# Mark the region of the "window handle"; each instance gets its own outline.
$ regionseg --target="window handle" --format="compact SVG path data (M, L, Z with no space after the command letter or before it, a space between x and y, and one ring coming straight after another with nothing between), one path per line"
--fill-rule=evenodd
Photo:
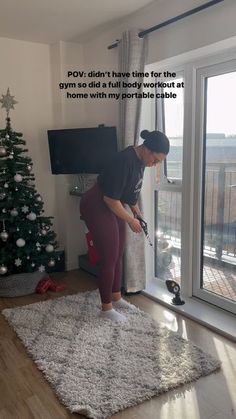
M164 176L164 181L169 184L175 184L175 181L174 180L169 178L165 175Z
M170 178L165 175L163 177L163 183L169 184L172 185L178 185L180 180L181 179L175 178Z

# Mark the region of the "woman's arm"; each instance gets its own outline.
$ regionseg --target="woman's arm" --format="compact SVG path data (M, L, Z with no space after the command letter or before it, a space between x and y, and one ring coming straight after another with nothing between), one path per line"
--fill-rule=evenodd
M115 200L106 196L103 197L104 201L111 211L120 218L127 222L132 230L133 231L138 233L142 231L141 225L137 219L133 218L123 206L119 200Z

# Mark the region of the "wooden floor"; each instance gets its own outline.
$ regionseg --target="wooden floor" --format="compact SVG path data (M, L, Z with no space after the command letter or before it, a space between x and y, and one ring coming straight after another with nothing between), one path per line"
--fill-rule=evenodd
M112 417L118 419L200 419L228 419L236 418L236 345L225 338L192 321L165 308L141 294L127 298L134 304L151 315L155 319L193 342L204 350L219 358L223 362L221 371L202 378L190 385L185 385L161 395L132 408L126 409ZM9 326L4 317L0 313L0 419L45 419L84 418L77 414L71 414L58 400L53 390L33 362L27 355L21 342ZM96 278L82 271L76 270L65 273L57 273L52 275L56 280L66 282L67 290L62 293L56 294L51 292L41 296L37 294L15 298L0 298L0 311L5 308L24 305L60 296L97 288Z

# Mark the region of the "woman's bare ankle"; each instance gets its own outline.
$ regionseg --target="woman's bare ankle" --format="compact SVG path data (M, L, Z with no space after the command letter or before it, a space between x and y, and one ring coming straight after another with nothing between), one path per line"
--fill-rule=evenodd
M112 293L112 301L117 301L121 299L122 298L120 290L119 292L116 292Z
M104 303L102 303L102 311L105 311L113 309L112 308L112 302L106 304Z

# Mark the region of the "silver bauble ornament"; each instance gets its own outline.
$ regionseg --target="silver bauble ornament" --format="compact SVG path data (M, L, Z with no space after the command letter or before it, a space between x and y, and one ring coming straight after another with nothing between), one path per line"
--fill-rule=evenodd
M6 134L5 136L5 140L6 138L7 140L10 138L9 134Z
M0 238L1 236L2 241L5 241L3 242L7 241L7 240L9 236L9 235L5 230L0 233Z
M8 188L9 187L8 183L5 183L4 186L4 188Z
M32 169L32 166L31 165L27 165L28 172L29 171L33 170Z
M2 210L3 213L6 213L7 211L4 207Z
M34 267L35 267L35 263L32 263L31 266Z
M43 236L47 235L47 232L44 228L41 232Z
M53 245L49 244L47 245L45 250L49 253L54 251L54 249Z
M29 234L33 233L31 232L33 231L29 230Z
M16 241L16 245L19 247L24 247L26 242L25 241L25 240L21 238Z
M27 256L27 260L31 259L30 258L30 256Z
M5 147L4 146L0 146L0 155L1 157L6 156L7 152Z
M32 221L34 221L36 218L37 217L35 213L31 212L27 215L27 218Z
M18 212L15 208L11 210L10 214L13 216L17 216L18 214Z
M41 251L41 247L37 247L37 251L40 252Z
M42 197L40 196L39 196L35 199L39 202L43 201L42 200Z
M1 192L0 195L0 200L2 200L6 197L6 193L5 192Z
M13 159L14 157L11 153L9 156L9 159Z
M23 178L22 177L20 174L16 174L14 177L14 180L17 182L21 182Z
M6 266L2 265L1 264L0 271L1 276L2 275L6 274L8 269L7 268Z
M48 262L48 266L51 267L55 266L55 261L52 259Z
M17 231L19 231L19 227L17 227Z

